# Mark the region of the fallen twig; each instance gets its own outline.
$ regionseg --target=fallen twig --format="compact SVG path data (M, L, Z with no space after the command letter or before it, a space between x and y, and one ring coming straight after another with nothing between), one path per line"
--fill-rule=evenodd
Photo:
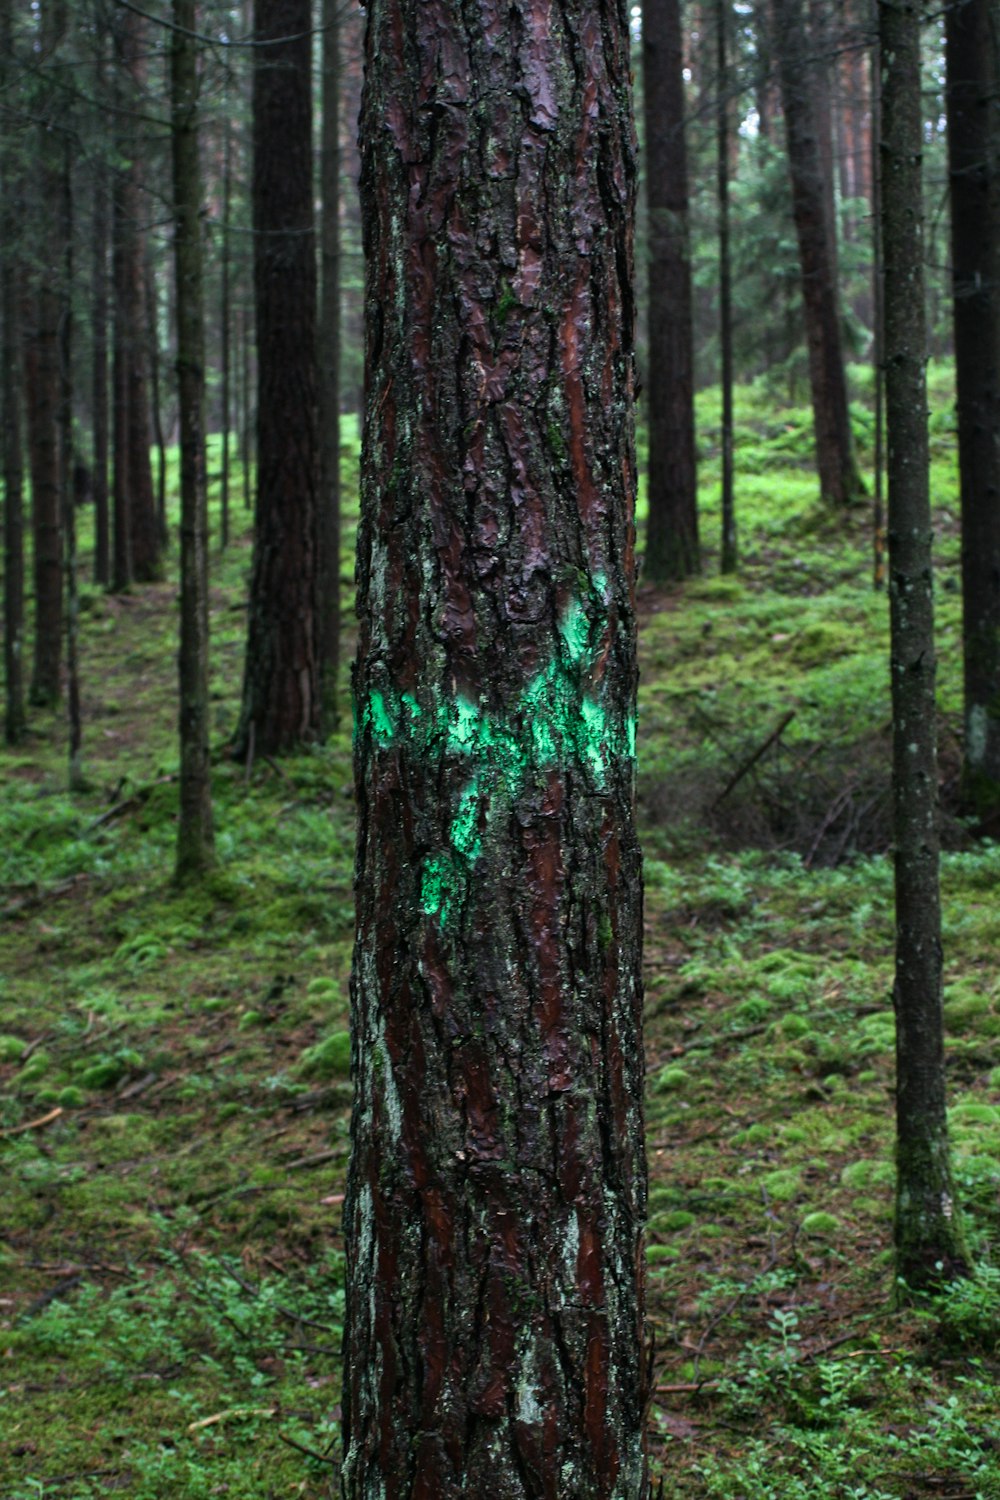
M17 1126L0 1131L0 1135L6 1138L15 1136L30 1130L42 1128L52 1122L63 1114L62 1106L56 1106L45 1115Z
M106 825L136 808L145 804L154 789L159 786L178 781L178 773L171 773L158 778L146 786L140 788L108 809L84 829L85 836Z
M282 1442L303 1454L312 1458L318 1462L336 1467L338 1460L324 1455L302 1443L278 1431L277 1435Z
M188 1424L187 1432L192 1433L234 1419L248 1419L258 1417L273 1418L277 1413L277 1408L273 1407L266 1408L260 1407L237 1407L224 1410L206 1418L200 1419Z

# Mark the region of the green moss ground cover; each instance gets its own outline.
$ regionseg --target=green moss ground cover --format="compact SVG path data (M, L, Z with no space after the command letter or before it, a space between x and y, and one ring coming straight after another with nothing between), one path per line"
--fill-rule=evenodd
M647 996L650 1324L658 1352L649 1439L664 1495L759 1500L1000 1497L1000 1278L990 1265L1000 1217L1000 850L946 815L945 901L948 1058L955 1166L981 1274L919 1312L894 1311L891 1258L892 1152L891 871L886 859L886 601L870 589L867 513L832 519L817 510L807 412L780 406L763 388L740 392L737 495L744 566L737 580L706 576L666 594L642 590L639 799L647 864ZM114 600L87 589L82 638L88 793L64 793L64 730L59 718L34 715L29 743L0 757L0 1497L315 1497L335 1494L343 1279L340 1226L349 1112L347 983L352 929L353 811L348 724L326 747L244 771L221 752L236 719L249 547L248 519L238 511L235 543L216 564L212 611L219 871L195 893L173 889L175 586L164 582ZM933 371L944 802L955 774L959 693L956 494L947 369ZM700 408L705 541L718 536L713 391ZM344 480L353 495L356 442L346 434ZM744 764L784 720L783 731L748 770Z

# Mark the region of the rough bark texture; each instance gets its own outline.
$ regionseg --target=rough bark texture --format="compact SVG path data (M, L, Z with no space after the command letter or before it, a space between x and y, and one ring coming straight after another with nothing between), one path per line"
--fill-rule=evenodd
M642 51L646 149L646 183L649 218L649 365L646 383L649 445L647 484L648 517L643 575L655 580L686 577L700 570L693 388L693 332L683 62L679 0L644 0L642 11Z
M320 656L322 728L327 732L335 726L338 714L338 675L340 648L340 251L340 113L339 0L324 0L323 67L323 110L321 176L322 191L320 340L318 365L320 422L319 575L318 641Z
M209 651L207 498L204 427L204 354L201 201L197 102L198 92L195 0L174 0L171 59L174 232L181 487L181 574L179 683L180 789L176 871L179 881L199 876L211 865L214 852L209 750Z
M951 196L958 429L961 479L965 719L965 793L971 809L986 820L994 833L1000 832L1000 61L1000 12L994 0L970 0L946 8L948 140Z
M912 1289L954 1276L964 1265L950 1173L946 1120L942 1003L942 962L937 814L936 720L929 475L925 370L927 351L924 296L921 188L920 5L880 0L879 15L882 86L882 235L885 264L885 329L895 869L896 903L896 965L894 995L897 1037L897 1187L895 1234L897 1274Z
M317 633L317 497L318 475L316 348L316 275L311 128L310 0L256 0L255 30L258 43L283 39L254 49L254 162L253 181L255 293L258 360L256 533L241 717L234 747L238 755L280 752L317 734L320 714Z
M723 573L735 571L738 564L738 550L734 487L733 344L731 277L729 177L730 173L729 83L727 57L728 11L730 0L717 0L715 17L717 94L716 104L718 245L719 261L720 377L721 391L721 496L722 530L720 568Z
M10 159L9 140L0 140L0 243L5 248L0 260L0 317L3 321L0 348L0 407L2 411L2 454L4 493L4 650L5 672L5 735L8 743L16 744L23 738L26 728L23 677L24 603L23 464L20 391L17 375L19 364L19 320L16 254L18 205L15 189L15 175ZM6 85L13 67L12 0L0 0L0 80Z
M830 213L830 190L824 166L815 90L815 69L810 65L809 44L803 0L773 0L775 34L788 152L794 216L799 249L815 430L817 463L823 500L832 505L850 505L864 493L854 453L842 345L834 230Z
M635 185L626 6L532 0L371 0L362 134L367 266L367 377L358 573L361 630L357 671L358 927L352 984L355 1098L346 1222L348 1245L343 1491L348 1500L599 1500L645 1500L642 1227L646 1195L642 1116L640 856L633 822L635 693L632 217Z

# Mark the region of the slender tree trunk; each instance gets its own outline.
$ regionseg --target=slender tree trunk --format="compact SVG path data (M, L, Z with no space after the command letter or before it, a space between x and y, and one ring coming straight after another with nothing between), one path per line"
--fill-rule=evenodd
M679 0L644 0L642 12L642 46L647 162L646 184L649 215L649 363L647 385L649 456L647 481L648 517L644 563L645 575L654 581L683 578L700 571L693 387L693 336L683 64Z
M111 580L108 472L109 468L108 330L108 265L110 208L107 164L99 156L94 166L91 317L92 381L92 487L94 507L94 580L97 585L106 587ZM102 55L98 61L95 78L95 93L99 103L105 99L104 60Z
M127 589L133 581L132 520L129 455L129 404L130 398L128 344L130 336L128 324L129 312L125 295L125 275L128 206L124 178L119 172L113 196L112 247L112 281L114 290L112 372L112 428L113 462L112 513L113 530L111 588L116 593Z
M722 523L721 572L734 572L738 565L738 550L734 487L733 355L730 238L729 159L730 147L727 46L729 0L716 0L716 54L717 96L716 100L720 339L721 427L721 503Z
M115 410L126 422L126 431L115 434L115 463L122 466L121 474L115 473L116 505L120 497L128 509L128 536L120 539L131 555L127 578L120 572L119 542L116 538L114 570L115 588L125 587L133 577L142 583L158 578L160 569L160 537L150 459L151 438L147 367L148 363L144 288L145 258L140 167L134 123L128 120L122 125L119 149L122 159L116 193L116 244L113 259L116 324L116 381L124 388L115 395ZM121 12L118 34L118 66L123 104L130 107L144 81L143 22L133 9Z
M824 168L815 97L815 71L810 61L803 0L773 0L783 109L787 139L794 214L799 247L816 442L817 465L823 501L839 507L853 503L865 492L856 461L849 416L837 281L834 226L830 221L830 192Z
M223 125L224 136L223 153L223 207L221 233L220 360L221 438L220 489L220 545L224 550L229 540L229 509L231 397L230 387L231 373L231 248L230 243L232 175L232 131L227 115ZM228 101L224 95L224 111Z
M870 138L871 160L872 288L873 322L874 446L873 553L873 585L876 591L885 588L885 521L883 491L884 449L884 307L883 287L884 267L881 231L881 114L878 47L877 41L871 52L871 115Z
M242 377L240 411L240 439L244 510L251 510L253 502L253 489L251 481L252 443L252 391L250 312L245 302L241 311L239 323L241 340L241 365Z
M71 291L74 277L72 142L67 135L63 142L63 160L60 228L63 245L62 311L60 323L60 401L59 418L65 593L68 756L68 785L72 793L86 788L82 765L82 718L79 675L79 593L78 589L75 502L73 478L73 311Z
M0 399L2 415L4 506L4 649L5 671L5 734L8 744L18 744L24 737L26 729L23 678L24 614L23 464L20 392L17 373L20 364L18 274L16 251L18 240L18 199L7 131L0 138L0 245L0 316L2 320L0 351ZM5 85L16 69L12 36L12 0L0 0L0 79Z
M889 452L888 481L896 926L895 1006L897 1038L897 1184L895 1234L897 1276L911 1289L920 1289L962 1272L966 1267L950 1170L946 1120L942 1004L942 961L937 813L938 798L929 472L925 370L927 354L924 295L921 160L923 126L920 92L920 33L922 5L901 0L879 0L879 33L882 86L882 233L885 264L886 407Z
M318 614L316 283L311 125L310 0L257 0L255 11L254 92L254 201L255 295L258 359L256 531L241 715L234 746L237 756L280 752L316 736L320 725Z
M632 220L636 163L629 107L628 10L575 0L541 10L528 0L486 10L452 0L374 0L368 11L366 90L362 126L368 322L357 665L358 926L353 981L355 1107L345 1224L348 1244L343 1485L345 1500L490 1497L500 1500L646 1500L641 1232L645 1206L640 1019L641 870L633 819L635 686Z
M144 282L148 355L151 390L150 408L154 442L157 452L157 471L155 495L155 510L158 545L161 549L167 546L169 534L166 504L166 445L163 427L161 397L158 293L152 258L146 254Z
M179 667L180 796L176 869L178 881L200 876L213 862L213 835L209 748L209 643L207 498L204 424L204 338L201 227L201 186L198 134L198 92L195 0L173 0L172 69L172 131L177 338L181 487L181 603Z
M950 174L958 430L961 483L965 732L964 793L970 810L985 820L994 833L1000 832L1000 56L1000 13L994 0L970 0L946 8L948 140Z
M319 500L319 587L318 640L320 659L322 731L328 732L336 725L338 714L337 686L340 650L340 293L340 113L339 0L323 0L323 111L321 165L322 205L321 236L321 263L322 267L318 362L319 394L320 483Z

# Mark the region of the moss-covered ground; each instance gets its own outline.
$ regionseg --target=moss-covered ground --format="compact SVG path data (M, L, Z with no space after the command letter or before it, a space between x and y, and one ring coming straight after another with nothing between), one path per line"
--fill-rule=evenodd
M948 1054L953 1148L978 1276L917 1311L895 1310L892 1262L892 877L888 861L886 599L871 588L869 512L823 515L809 467L810 418L759 388L740 391L737 457L742 572L641 594L640 811L646 855L650 1321L657 1353L649 1442L664 1496L765 1500L1000 1497L1000 1279L989 1256L1000 1226L1000 850L951 814L960 709L957 503L948 370L932 378L937 529ZM67 795L61 718L34 714L28 743L0 756L0 1498L322 1497L335 1493L342 1282L341 1212L349 1111L347 986L352 928L353 809L348 725L323 748L246 771L223 754L237 710L250 534L240 509L231 548L213 556L213 694L218 873L196 894L174 889L176 587L172 581L113 599L85 587L82 649L87 793ZM701 402L703 539L713 550L718 531L714 392ZM357 442L345 430L344 487L353 496ZM862 403L855 413L864 454L872 425Z

